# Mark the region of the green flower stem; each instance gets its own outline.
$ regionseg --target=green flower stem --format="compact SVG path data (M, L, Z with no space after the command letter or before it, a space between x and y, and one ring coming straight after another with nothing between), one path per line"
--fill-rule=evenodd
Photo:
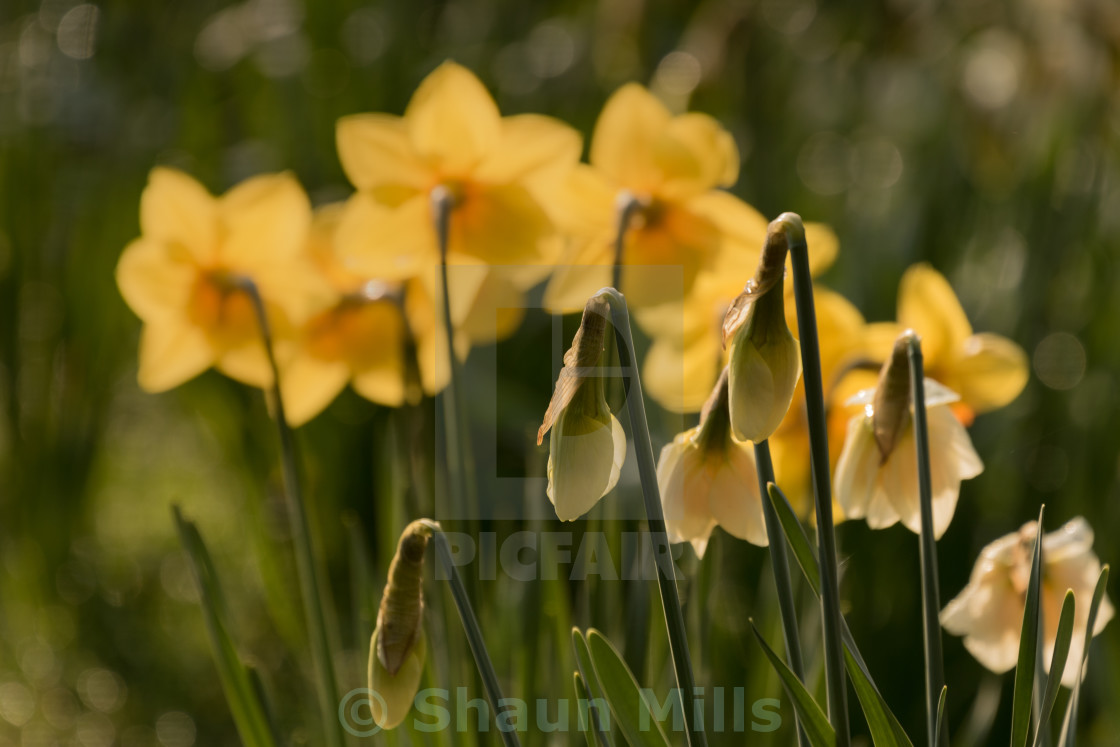
M794 598L791 584L785 536L773 504L767 497L769 484L775 483L774 473L768 439L754 445L754 450L760 498L766 527L771 564L777 591L789 666L794 675L804 683L804 672ZM798 719L798 744L803 747L808 744L807 737Z
M627 401L648 524L654 549L654 555L658 570L658 582L678 690L685 719L688 742L695 747L706 747L707 743L702 724L694 721L693 704L695 696L694 678L684 619L677 591L674 568L671 556L656 473L656 466L648 426L627 306L623 296L615 288L605 288L598 293L608 298L617 341L621 367L630 383L630 392Z
M443 321L446 333L450 381L442 396L445 421L445 436L449 491L457 509L466 507L472 520L477 521L480 517L480 506L478 502L473 461L470 454L467 423L462 410L462 374L461 365L455 350L455 329L451 312L448 266L447 262L451 213L455 207L453 194L441 185L431 191L431 204L439 249L440 261Z
M786 212L785 228L792 265L803 372L803 381L809 427L811 464L815 499L820 568L822 619L829 718L836 732L838 747L849 747L850 734L841 629L836 546L832 505L830 467L818 335L807 245L800 216Z
M940 606L937 558L932 509L932 495L928 429L924 387L924 366L920 338L911 332L908 339L908 349L917 459L920 507L920 532L923 622L927 707L927 731L930 744L936 746L936 740L940 740L942 747L948 747L947 731L937 732L938 704L944 684L941 632L939 617Z
M270 396L280 442L283 479L301 594L314 668L318 682L317 694L328 747L341 747L345 742L337 714L339 699L333 664L331 643L326 622L326 610L321 590L326 588L324 571L315 550L309 528L307 511L299 479L293 434L286 418L280 386L280 377L266 311L257 286L250 279L240 278L240 285L252 300L273 379Z
M621 277L624 260L625 238L634 216L641 209L642 203L628 191L621 191L617 198L616 217L617 223L613 251L613 258L611 287L617 289L621 288Z
M431 522L438 557L444 571L472 653L492 710L495 715L501 712L503 699L499 683L467 591L453 560L449 544L437 522ZM520 743L515 731L507 731L499 730L505 745L509 747L519 747Z

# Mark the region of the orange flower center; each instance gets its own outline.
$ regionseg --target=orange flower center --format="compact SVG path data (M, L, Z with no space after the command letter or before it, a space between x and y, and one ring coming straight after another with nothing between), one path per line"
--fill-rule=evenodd
M238 285L234 276L222 269L199 273L191 293L188 314L192 322L205 330L208 335L229 347L236 347L260 336L253 302L248 293Z

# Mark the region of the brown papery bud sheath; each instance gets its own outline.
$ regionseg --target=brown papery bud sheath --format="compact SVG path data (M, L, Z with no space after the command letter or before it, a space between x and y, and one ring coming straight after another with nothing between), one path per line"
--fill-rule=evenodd
M908 342L915 334L908 329L896 340L890 356L881 368L873 404L873 427L875 439L879 449L882 462L886 461L908 423L910 416L910 375L908 355Z
M400 537L397 550L389 568L387 584L381 600L377 621L376 654L382 665L391 674L395 675L420 635L423 612L422 574L425 551L433 530L431 522L422 519L410 523Z

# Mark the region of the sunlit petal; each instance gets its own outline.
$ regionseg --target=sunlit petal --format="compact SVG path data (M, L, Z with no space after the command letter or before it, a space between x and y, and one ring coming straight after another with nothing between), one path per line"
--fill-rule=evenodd
M667 109L656 97L638 84L630 83L617 90L605 104L594 129L590 151L590 163L618 185L637 192L648 192L656 186L661 177L652 159L656 144L671 118Z
M193 325L172 319L145 324L141 334L139 353L139 383L142 388L150 392L161 392L172 388L193 378L210 367L215 362L215 353L203 332Z
M410 100L404 116L413 147L428 165L448 177L461 177L482 161L501 138L500 112L488 91L471 71L453 62L445 62L425 78Z
M148 183L141 196L140 211L140 227L145 237L166 243L185 252L199 262L210 262L214 258L218 245L218 213L216 199L197 181L179 170L158 166L150 174Z
M421 190L430 186L433 181L433 173L422 163L412 147L406 124L402 118L384 114L371 113L345 116L338 120L336 130L338 154L343 168L352 184L361 191L389 185L402 185Z
M942 274L926 263L912 265L904 274L900 284L897 316L899 324L914 330L921 336L924 356L927 367L935 367L952 356L972 333L972 328L952 288Z

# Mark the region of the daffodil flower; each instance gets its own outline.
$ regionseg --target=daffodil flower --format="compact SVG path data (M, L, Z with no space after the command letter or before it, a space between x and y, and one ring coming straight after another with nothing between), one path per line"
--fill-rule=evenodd
M964 646L982 665L998 675L1016 666L1035 539L1038 533L1038 522L1029 522L1018 531L1001 537L982 550L965 588L941 612L941 624L952 634L963 636ZM1073 632L1067 663L1061 675L1063 686L1072 687L1077 683L1086 639L1089 610L1101 565L1092 548L1095 533L1084 518L1077 517L1054 532L1044 534L1042 540L1041 601L1043 624L1043 665L1049 667L1055 644L1057 624L1066 591L1071 589L1076 597ZM1115 614L1107 595L1101 602L1092 635L1099 634Z
M580 165L568 174L564 189L558 190L553 199L561 223L576 239L556 270L545 294L546 307L562 311L574 311L597 289L611 284L620 207L628 207L633 216L623 239L621 288L633 308L679 300L692 289L702 269L714 267L721 253L750 250L751 241L741 242L743 232L754 238L761 218L750 206L718 187L732 186L739 174L739 153L731 135L713 118L696 112L673 116L665 106L642 86L632 82L617 90L606 103L595 127L590 149L590 165Z
M551 429L547 470L548 480L547 494L560 521L573 521L586 513L617 484L626 451L626 438L620 423L610 410L606 402L603 378L598 371L606 333L611 328L607 318L609 307L603 298L596 296L587 301L580 328L564 358L565 364L559 375L554 392L538 434L537 443L541 444L546 433Z
M1005 337L990 333L975 333L952 288L943 275L929 265L922 263L908 268L900 283L896 325L888 323L872 325L871 335L878 341L879 356L883 356L899 332L908 327L922 336L926 373L959 394L960 398L953 411L968 426L976 415L1003 407L1016 398L1025 386L1029 375L1027 356L1020 346Z
M679 434L662 449L657 466L657 476L670 542L690 542L699 558L703 556L712 531L717 524L730 534L759 546L767 546L768 542L759 494L753 446L733 439L728 401L728 380L726 372L719 380L698 425Z
M449 233L448 264L529 266L509 275L519 287L528 287L542 279L542 267L553 259L559 243L545 200L549 189L578 159L582 140L576 131L553 118L532 114L503 117L482 83L464 67L447 61L430 74L416 90L402 117L383 114L357 114L340 118L337 127L338 149L343 168L358 191L348 202L337 235L338 248L353 270L387 280L402 280L427 274L441 261L431 201L432 192L439 187L451 195L453 206Z
M729 348L728 378L731 427L736 439L758 443L770 437L779 426L789 410L801 372L800 348L785 319L783 280L790 231L796 232L804 241L801 220L792 221L783 216L771 223L757 272L745 289L732 303L724 322L724 339Z
M272 332L281 340L322 304L326 288L301 258L311 217L310 205L300 185L289 173L252 177L217 199L194 179L175 169L155 168L141 197L141 236L126 247L117 266L116 279L123 298L144 323L140 341L139 384L153 393L173 388L213 366L233 378L257 387L271 386L272 377L252 299L246 288L246 280L256 285L264 303Z
M860 392L848 401L848 405L862 405L865 411L851 418L833 480L836 499L848 519L865 518L870 528L881 529L900 522L917 534L921 528L917 462L912 405L909 396L909 373L904 344L896 344L894 354L883 367L878 386ZM929 438L934 536L939 539L950 524L959 497L960 483L981 474L983 466L964 427L954 415L950 405L960 400L958 395L932 379L926 378L924 384Z

